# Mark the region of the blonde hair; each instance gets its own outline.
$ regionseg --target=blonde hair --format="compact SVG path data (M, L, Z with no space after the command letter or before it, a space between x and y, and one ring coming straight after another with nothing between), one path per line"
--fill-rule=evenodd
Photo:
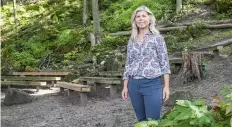
M146 11L148 14L150 18L149 28L150 32L156 35L159 34L157 35L161 34L159 32L155 27L156 23L155 24L156 20L154 14L151 12L149 8L143 5L143 6L138 7L133 13L131 19L132 29L131 34L131 38L135 39L138 34L138 32L139 32L135 22L135 17L137 13L137 12L142 11Z

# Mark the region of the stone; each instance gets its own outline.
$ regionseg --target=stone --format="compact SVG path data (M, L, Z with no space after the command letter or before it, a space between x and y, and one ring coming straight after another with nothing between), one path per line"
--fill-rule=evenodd
M31 96L27 93L21 90L19 90L15 88L9 88L7 91L5 98L3 102L3 104L8 106L13 105L27 103L32 102L33 98L32 96Z

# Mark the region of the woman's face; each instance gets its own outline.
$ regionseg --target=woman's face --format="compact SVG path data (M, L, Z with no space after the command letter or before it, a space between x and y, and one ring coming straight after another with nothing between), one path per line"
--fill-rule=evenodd
M147 12L145 11L139 11L136 13L135 20L136 26L140 29L145 29L149 27L149 25L150 21L149 23L150 18Z

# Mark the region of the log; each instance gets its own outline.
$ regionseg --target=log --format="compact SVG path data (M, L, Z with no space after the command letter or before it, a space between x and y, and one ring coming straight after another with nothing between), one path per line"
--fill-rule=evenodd
M232 38L228 38L230 39L223 40L218 42L218 43L205 47L195 49L192 51L204 51L218 49L232 44Z
M201 27L204 29L227 29L232 28L232 23L228 23L226 24L217 24L215 25L205 24ZM186 26L175 26L173 27L157 27L157 29L161 32L165 32L174 30L181 29L181 28L184 29L188 27ZM130 35L131 33L131 31L121 31L114 33L110 33L109 36L117 36Z
M189 26L193 24L195 22L189 22L177 23L173 23L169 22L168 24L163 24L162 26L160 25L157 26L161 28L164 27L179 26ZM229 20L220 20L206 21L202 21L206 24L212 24L210 25L217 24L225 24L232 23L232 19L227 19Z
M220 24L212 25L206 24L202 26L203 28L208 29L225 29L232 28L232 23L227 23L229 24Z

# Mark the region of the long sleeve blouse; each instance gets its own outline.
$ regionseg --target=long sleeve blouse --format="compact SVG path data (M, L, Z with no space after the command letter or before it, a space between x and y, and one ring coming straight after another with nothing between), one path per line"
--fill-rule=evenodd
M135 39L129 39L127 47L127 55L126 62L123 75L123 80L127 80L131 78L146 78L150 79L158 77L165 74L169 74L171 73L170 68L168 56L167 49L163 36L159 35L155 35L150 32L145 34L143 39L143 43L139 44Z

